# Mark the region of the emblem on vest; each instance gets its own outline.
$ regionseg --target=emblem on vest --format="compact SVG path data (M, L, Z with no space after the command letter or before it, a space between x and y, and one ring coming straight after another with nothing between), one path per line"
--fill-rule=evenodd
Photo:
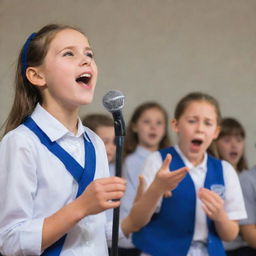
M225 198L225 189L224 185L218 184L214 184L210 186L210 189L216 193L217 194L223 199Z

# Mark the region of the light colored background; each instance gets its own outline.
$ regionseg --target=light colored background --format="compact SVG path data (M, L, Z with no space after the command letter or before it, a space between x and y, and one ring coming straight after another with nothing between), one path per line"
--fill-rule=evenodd
M126 95L126 104L123 111L125 118L129 118L135 106L147 100L157 100L165 106L172 117L175 104L182 96L191 91L203 91L211 94L217 98L221 105L223 116L232 116L238 118L246 128L247 134L247 154L250 165L254 165L256 161L255 153L256 131L256 113L255 109L256 83L256 0L54 0L0 0L0 123L3 123L11 106L13 94L13 81L16 60L19 50L30 33L37 30L47 23L62 23L80 27L86 32L96 55L96 59L99 69L99 77L94 102L90 105L82 108L82 114L100 111L105 112L101 103L102 96L110 89L119 89Z

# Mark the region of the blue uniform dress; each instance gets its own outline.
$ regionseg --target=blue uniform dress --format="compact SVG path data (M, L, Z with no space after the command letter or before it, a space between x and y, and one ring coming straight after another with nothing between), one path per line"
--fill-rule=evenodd
M160 211L152 217L151 221L143 228L140 231L133 234L133 242L137 248L153 256L186 256L188 252L192 242L194 231L196 199L196 193L194 184L189 174L188 174L172 192L172 197L163 199L162 205ZM219 185L223 187L224 185L223 171L221 161L209 156L208 155L207 168L207 172L205 180L204 187L210 189L212 185ZM216 232L213 221L207 218L208 232L208 242L207 240L208 254L211 256L222 256L226 255L221 241ZM170 167L170 171L186 166L174 148L159 150L163 160L169 152L173 158Z

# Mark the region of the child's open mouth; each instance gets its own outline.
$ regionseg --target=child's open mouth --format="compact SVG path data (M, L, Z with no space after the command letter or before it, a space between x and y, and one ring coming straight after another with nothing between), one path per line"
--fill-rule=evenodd
M200 146L201 145L203 141L199 139L193 139L192 142L193 145Z
M230 152L230 156L231 158L235 158L238 157L238 153L236 152Z
M197 150L195 151L199 150L201 145L202 145L203 141L199 139L193 139L191 142L192 146L192 150Z
M155 139L157 136L157 134L151 133L148 135L150 139Z
M88 73L85 73L83 74L76 79L76 82L81 83L87 86L89 83L92 77L92 74Z

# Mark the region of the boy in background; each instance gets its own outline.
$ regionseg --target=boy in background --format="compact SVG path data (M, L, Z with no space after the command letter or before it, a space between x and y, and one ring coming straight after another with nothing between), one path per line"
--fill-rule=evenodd
M103 114L90 114L85 116L82 120L83 124L89 128L93 131L101 138L105 145L108 160L109 164L110 176L114 176L115 174L115 152L116 150L115 139L114 124L112 118L107 115Z

